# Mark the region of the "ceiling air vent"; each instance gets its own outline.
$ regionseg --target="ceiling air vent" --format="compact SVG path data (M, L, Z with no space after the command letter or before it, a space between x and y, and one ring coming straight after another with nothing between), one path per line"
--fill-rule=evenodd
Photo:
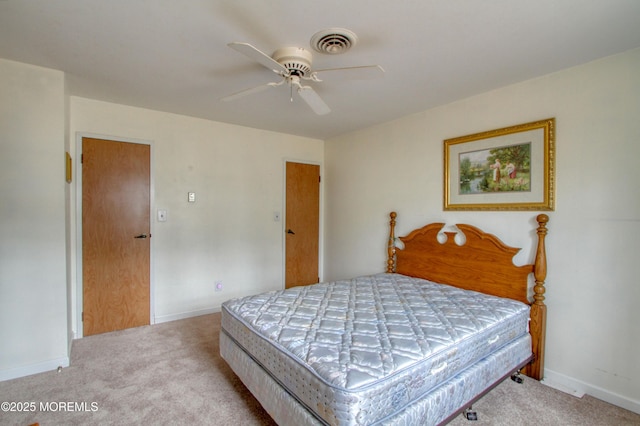
M357 43L357 36L353 32L346 29L338 28L331 28L320 31L313 35L310 42L312 48L318 52L333 55L345 53L347 51Z

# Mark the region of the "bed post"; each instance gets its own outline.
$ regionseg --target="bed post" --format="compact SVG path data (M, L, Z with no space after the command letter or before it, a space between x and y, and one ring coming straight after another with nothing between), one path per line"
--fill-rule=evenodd
M534 275L535 281L533 301L530 313L530 331L532 338L532 349L534 356L533 360L525 369L525 374L537 380L542 380L544 372L544 358L546 327L546 320L547 308L544 302L545 287L544 287L547 271L547 267L545 245L545 239L547 232L546 225L550 218L545 214L541 214L536 217L539 226L537 229L538 240L534 268Z
M395 255L396 251L395 244L395 237L394 232L396 223L395 219L397 216L397 212L390 212L390 230L388 244L388 253L387 268L386 272L391 273L395 272Z

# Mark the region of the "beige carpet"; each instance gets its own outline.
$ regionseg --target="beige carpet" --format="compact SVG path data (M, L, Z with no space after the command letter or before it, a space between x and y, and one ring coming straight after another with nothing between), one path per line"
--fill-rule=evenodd
M63 424L120 425L200 424L207 425L270 425L274 423L219 356L218 338L220 326L220 314L215 314L90 337L74 341L70 366L58 372L49 372L0 383L0 401L27 403L21 407L30 411L20 413L0 411L0 425L27 425L37 422L42 426ZM508 379L474 405L479 417L478 421L470 422L459 415L450 425L478 426L483 425L640 425L640 415L619 408L587 396L579 399L547 387L533 380L527 379L521 386Z

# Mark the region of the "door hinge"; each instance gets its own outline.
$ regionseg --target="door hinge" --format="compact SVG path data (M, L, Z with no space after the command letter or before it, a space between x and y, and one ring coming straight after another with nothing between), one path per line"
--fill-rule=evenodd
M319 183L321 183L321 176L319 176Z
M82 312L81 315L81 322L84 322L84 312Z

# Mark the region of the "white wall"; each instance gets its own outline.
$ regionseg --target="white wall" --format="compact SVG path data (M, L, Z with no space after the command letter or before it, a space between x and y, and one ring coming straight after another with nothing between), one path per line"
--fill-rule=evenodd
M65 226L65 178L64 155L65 132L64 75L60 72L0 59L0 343L0 380L55 368L60 365L68 365L67 348L67 324Z
M640 49L481 95L330 140L325 143L326 181L326 279L383 271L385 264L388 211L397 210L399 236L428 222L471 223L500 236L507 244L525 248L515 259L518 264L532 260L534 218L537 212L443 212L443 140L454 137L552 117L556 117L556 209L550 215L547 251L549 258L546 301L549 309L545 371L547 383L579 393L585 392L640 413L640 369L637 359L640 348L640 287L637 282L638 243L640 239L640 187L637 176L640 154Z
M152 221L152 275L155 291L154 309L156 321L164 321L212 311L219 308L222 302L230 298L283 287L283 221L274 222L274 212L281 212L284 220L284 160L290 160L322 164L324 148L323 141L264 131L160 112L75 97L70 97L71 135L87 133L108 137L151 141L155 209L166 209L169 220L162 222ZM187 203L187 192L196 192L196 203ZM214 292L215 281L223 281L223 292ZM77 287L74 291L74 305L80 299Z

